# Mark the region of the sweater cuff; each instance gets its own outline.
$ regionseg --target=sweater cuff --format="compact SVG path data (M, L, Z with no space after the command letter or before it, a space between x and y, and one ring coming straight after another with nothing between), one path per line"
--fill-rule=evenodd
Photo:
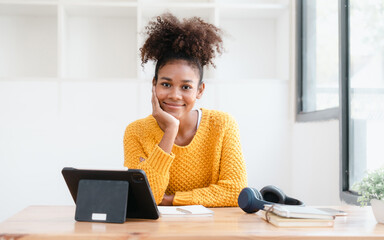
M188 205L192 205L192 191L188 191L190 192L176 192L173 201L173 205L176 206Z
M163 150L157 145L156 145L152 153L149 157L149 163L152 167L154 169L160 174L164 175L168 174L173 161L175 159L175 155L173 153L169 154L167 153Z

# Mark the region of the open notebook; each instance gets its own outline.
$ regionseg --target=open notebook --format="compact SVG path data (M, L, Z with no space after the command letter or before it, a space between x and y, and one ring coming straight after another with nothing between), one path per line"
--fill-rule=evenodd
M182 216L213 216L213 211L201 205L188 205L186 206L158 206L158 210L159 210L161 216L165 217L169 216L173 216L177 217Z

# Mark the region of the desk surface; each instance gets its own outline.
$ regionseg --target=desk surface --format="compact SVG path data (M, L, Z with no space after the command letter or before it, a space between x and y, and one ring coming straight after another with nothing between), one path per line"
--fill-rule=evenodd
M123 224L94 223L86 222L78 222L74 221L75 206L31 206L0 224L0 240L11 239L87 239L95 238L104 239L197 239L201 240L206 239L287 239L365 239L371 238L384 239L384 224L378 224L374 218L370 207L344 206L335 208L346 211L349 216L336 218L334 227L328 228L278 228L266 222L254 214L246 214L239 208L213 208L214 216L210 217L167 217L156 220L129 220Z

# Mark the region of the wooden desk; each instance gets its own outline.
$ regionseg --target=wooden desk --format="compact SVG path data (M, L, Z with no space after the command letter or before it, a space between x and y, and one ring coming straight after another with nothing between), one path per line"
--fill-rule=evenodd
M197 239L201 240L206 239L320 239L384 239L384 224L377 224L371 211L370 207L361 208L356 206L344 206L338 208L349 213L348 217L337 217L334 228L277 228L267 223L255 214L246 214L239 208L214 208L214 217L176 217L161 218L157 220L129 220L123 224L115 224L80 222L74 221L75 206L31 206L0 224L0 240L19 239L19 240L34 239L148 239Z

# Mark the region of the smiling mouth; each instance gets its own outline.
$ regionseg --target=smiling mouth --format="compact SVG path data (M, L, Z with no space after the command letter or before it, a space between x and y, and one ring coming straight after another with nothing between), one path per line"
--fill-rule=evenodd
M163 102L165 106L167 106L169 108L180 108L185 106L185 104L179 104L169 103Z

